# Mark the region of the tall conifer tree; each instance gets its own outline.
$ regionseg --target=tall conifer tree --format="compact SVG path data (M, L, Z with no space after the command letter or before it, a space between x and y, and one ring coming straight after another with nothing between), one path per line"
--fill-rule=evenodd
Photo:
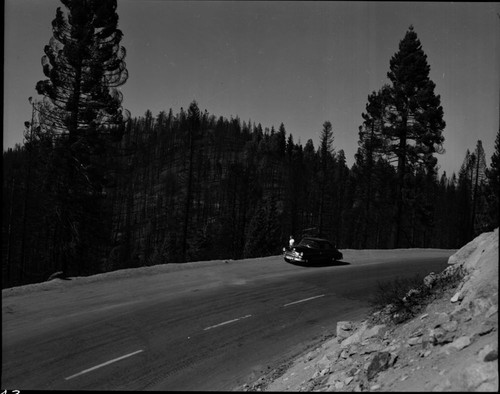
M120 44L122 33L117 27L118 20L116 0L60 0L66 8L65 14L59 6L52 24L53 36L44 50L45 54L42 58L43 72L48 79L38 82L36 86L37 92L44 96L50 107L45 116L52 131L56 133L53 167L58 173L55 200L61 231L61 259L63 272L68 270L67 262L80 260L76 269L80 274L89 271L81 265L91 257L86 255L90 244L97 242L93 250L106 243L106 230L97 240L96 226L103 222L105 188L109 175L107 169L111 144L120 139L128 112L121 108L122 96L118 88L129 78L124 60L126 52Z
M388 92L387 103L388 116L384 129L384 133L388 143L388 158L397 158L398 185L397 208L395 219L396 223L396 232L395 243L396 247L400 247L403 222L406 175L414 173L416 167L421 166L428 172L434 172L437 161L433 154L442 152L442 144L444 140L442 134L445 124L443 117L443 109L440 104L440 96L434 93L435 84L429 77L430 67L419 39L411 25L404 38L400 41L399 50L390 60L390 70L387 75L391 82L391 86Z
M486 178L486 162L484 150L482 146L482 141L478 139L475 151L472 157L473 159L471 164L472 168L472 176L471 180L472 184L472 206L470 235L471 239L482 231L485 224L484 221L484 212L485 204L482 203L484 198L484 189ZM479 217L483 215L483 218Z
M334 170L334 150L333 145L334 137L331 121L325 121L323 124L323 129L320 136L320 145L318 149L320 169L318 178L320 191L319 200L318 225L318 231L322 236L327 237L326 233L328 232L327 223L331 224L332 211L330 194L331 196L333 168Z
M498 208L500 200L500 128L496 136L494 148L495 148L494 152L491 158L491 166L486 170L486 174L488 181L487 196L489 216L490 218L490 230L499 226L499 210Z
M376 161L381 157L384 152L384 144L383 131L386 114L386 110L384 102L384 95L389 86L385 85L379 92L373 92L368 97L368 102L366 105L366 113L362 113L363 123L359 128L359 139L358 143L359 147L355 156L356 163L359 176L357 185L360 192L358 198L361 200L364 211L360 218L361 222L362 242L363 247L367 247L369 232L373 214L372 210L374 190L376 185L376 175L374 171Z

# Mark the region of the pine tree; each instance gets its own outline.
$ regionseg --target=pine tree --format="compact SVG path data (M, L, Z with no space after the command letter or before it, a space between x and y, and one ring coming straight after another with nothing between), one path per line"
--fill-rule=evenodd
M186 190L182 237L182 248L183 262L187 261L189 228L191 220L191 212L193 196L194 178L194 166L195 168L194 158L195 152L198 148L197 143L201 135L201 113L195 100L190 105L187 115L187 123L186 138L187 144L186 151L188 160L187 165Z
M373 195L377 180L377 175L374 171L376 161L381 158L384 151L384 144L383 131L386 114L385 115L384 93L387 89L387 84L378 92L373 92L368 97L368 102L366 105L366 113L361 114L364 120L363 124L359 128L359 139L358 143L359 147L355 156L358 179L357 186L360 192L358 196L364 209L364 213L360 218L361 222L360 231L362 235L362 247L367 247L369 232L370 234L370 224L373 220L372 206L374 201Z
M54 110L50 113L51 127L64 135L73 143L83 139L85 143L98 143L99 137L115 132L121 131L125 114L120 106L122 99L121 93L117 88L126 82L128 74L124 60L126 53L124 48L119 45L123 34L117 27L118 20L116 0L61 0L68 10L67 16L58 8L53 23L53 37L44 50L45 54L42 58L43 72L49 79L37 82L37 92L49 98Z
M496 136L494 150L491 159L491 166L486 170L487 182L488 180L487 193L488 213L489 219L489 229L492 230L499 226L499 212L498 208L500 201L500 128Z
M332 194L332 182L334 166L334 150L333 145L334 137L331 121L325 121L323 124L323 128L320 137L320 145L318 149L320 169L318 176L319 187L320 193L319 198L318 227L319 234L322 236L327 237L326 233L328 230L326 226L333 224L332 216L333 212L332 202L330 197Z
M445 124L443 117L443 110L440 104L440 96L434 93L435 83L429 79L430 67L427 62L427 57L412 26L410 26L404 38L400 41L399 50L390 60L390 70L387 75L392 84L387 91L386 102L387 118L383 132L387 142L387 152L389 160L397 159L398 183L397 210L395 219L396 223L396 234L395 245L399 248L403 227L404 203L407 175L413 173L418 166L422 166L427 172L435 171L437 160L432 154L437 153L442 153L442 145L444 138L442 134Z
M260 201L250 223L243 256L246 258L266 256L279 253L282 246L280 242L280 221L275 199L273 196Z
M107 242L109 227L106 223L107 215L103 214L106 182L109 176L107 169L112 144L121 138L124 122L128 117L128 112L121 109L122 96L117 88L126 82L128 75L124 60L126 52L120 44L122 33L117 27L118 20L116 0L60 0L67 9L66 15L58 6L53 23L53 36L44 50L45 54L42 58L43 72L48 79L37 83L36 88L38 93L45 96L46 102L50 107L44 115L51 130L56 133L52 166L57 172L55 203L61 228L62 270L67 273L69 261L79 261L76 268L83 273L93 269L83 266L89 258L95 261L97 257L86 256L92 244L94 251ZM95 230L105 227L102 233Z
M345 152L341 149L337 153L334 175L334 200L333 198L334 213L333 240L337 247L345 247L342 234L343 232L343 219L346 202L346 192L348 180L349 170L346 164Z
M471 220L472 214L472 195L473 185L472 187L473 165L474 159L469 150L467 148L466 155L459 171L457 190L457 204L459 216L458 235L458 244L463 245L471 240L471 234L470 230L472 226Z
M333 153L333 145L334 137L333 132L332 125L330 121L325 121L323 124L323 128L321 132L320 139L320 149L319 147L322 168L325 172L327 169L329 164L329 160Z
M478 139L476 148L472 156L472 160L471 164L472 170L472 176L471 180L472 186L472 202L471 225L470 232L471 238L481 233L485 226L484 219L484 212L485 204L483 203L484 197L484 189L486 178L486 162L484 150L482 146L482 141Z
M275 136L275 140L276 150L279 156L283 156L285 154L286 146L286 131L283 123L281 123L279 127L278 131Z

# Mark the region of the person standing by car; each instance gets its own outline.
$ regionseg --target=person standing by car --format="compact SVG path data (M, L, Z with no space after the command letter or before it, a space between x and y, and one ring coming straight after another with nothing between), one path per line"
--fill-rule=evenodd
M290 235L289 246L290 249L292 249L294 245L295 242L293 236L294 235Z

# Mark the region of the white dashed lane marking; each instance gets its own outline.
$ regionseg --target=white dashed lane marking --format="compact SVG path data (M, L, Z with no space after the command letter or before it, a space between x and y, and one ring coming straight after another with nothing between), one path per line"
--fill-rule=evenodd
M143 352L143 350L139 350L125 355L106 362L80 372L71 376L65 378L65 380L69 380L76 377L81 375L92 371L102 367L121 360L142 352Z
M116 362L132 356L137 354L143 352L143 350L138 350L133 352L111 360L82 371L78 373L65 378L65 380L69 380L84 374L105 366ZM207 327L203 329L205 331L222 326L242 320L246 319L253 316L249 314L235 319L230 320L211 326ZM324 294L316 296L307 298L284 304L283 307L308 301L326 296Z
M311 300L325 296L325 294L321 294L323 295L320 295L304 299L288 303L283 305L285 307L290 305L299 303Z
M241 320L251 317L253 315L247 315L245 316L231 320L225 322L219 323L219 324L204 328L204 331L212 329L218 327L235 322Z

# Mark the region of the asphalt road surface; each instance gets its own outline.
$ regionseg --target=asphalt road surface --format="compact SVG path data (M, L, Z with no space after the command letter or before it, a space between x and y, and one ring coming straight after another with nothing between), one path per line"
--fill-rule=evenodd
M379 282L443 271L452 250L414 249L385 251L344 251L344 260L335 264L307 267L288 264L279 256L248 260L190 263L175 269L165 266L111 273L91 278L75 278L69 281L58 280L44 285L2 290L2 389L73 390L233 390L255 380L264 373L290 360L334 334L337 321L362 319L368 311Z

